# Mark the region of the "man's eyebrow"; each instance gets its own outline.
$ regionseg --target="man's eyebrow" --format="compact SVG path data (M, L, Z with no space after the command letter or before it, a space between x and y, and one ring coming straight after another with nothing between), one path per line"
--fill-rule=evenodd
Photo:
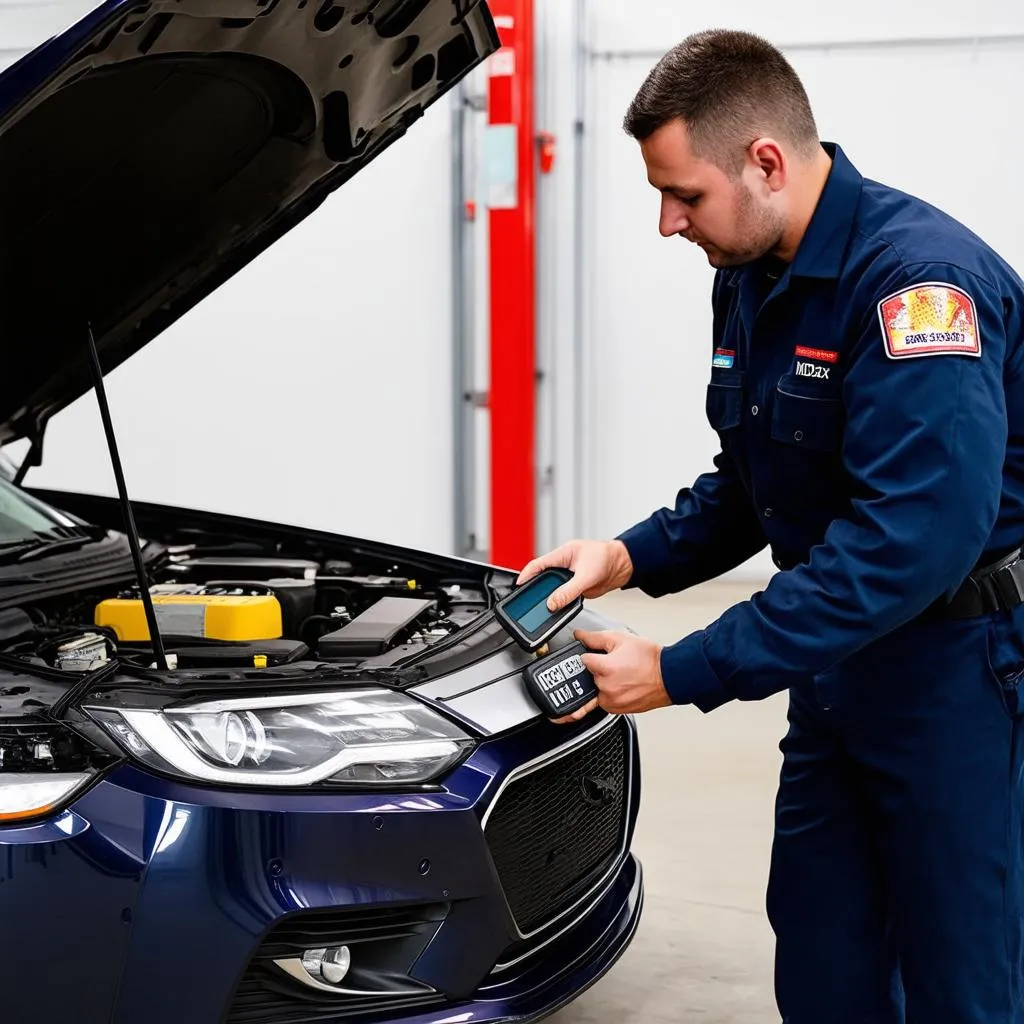
M684 183L680 183L659 185L653 182L649 182L654 188L663 193L694 194L699 192L700 190L697 186Z

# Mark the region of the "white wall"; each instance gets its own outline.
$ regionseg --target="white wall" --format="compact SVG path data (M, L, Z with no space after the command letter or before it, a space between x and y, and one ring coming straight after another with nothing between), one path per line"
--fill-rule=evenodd
M24 53L65 28L96 5L88 0L0 0L0 68L5 67Z
M130 493L135 498L251 515L445 551L452 549L450 230L451 115L443 99L394 147L332 197L320 210L106 380ZM55 418L48 431L45 466L28 475L28 484L115 494L95 398L90 394ZM0 3L0 51L25 46L62 28L94 5L85 1Z
M709 28L731 28L760 33L778 45L925 37L939 39L957 35L1014 34L1024 27L1024 13L1018 4L1001 0L979 0L968 5L959 0L933 0L923 8L914 0L861 0L855 5L824 5L818 0L789 0L769 6L758 0L722 0L706 6L682 4L676 0L632 0L628 5L614 0L588 0L590 42L596 50L667 49L691 32Z
M543 551L577 533L580 461L585 455L578 429L576 401L582 391L576 380L582 370L575 347L576 286L574 259L576 192L581 151L576 136L578 54L573 47L578 12L576 0L543 0L537 5L538 41L538 90L537 131L554 133L558 145L553 173L541 177L538 186L538 365L543 377L538 396L539 420L537 546Z
M754 30L783 46L807 86L823 138L839 142L863 174L916 193L953 213L995 245L1011 263L1024 271L1024 207L1020 205L1017 169L1024 163L1024 136L1016 128L1024 92L1024 40L954 42L947 45L884 44L835 49L812 44L970 35L1024 33L1024 5L984 0L968 5L948 0L929 5L927 18L921 18L908 0L863 0L853 18L849 7L805 1L769 6L741 0L716 4L712 18L698 6L666 0L590 0L588 32L592 49L617 53L590 60L588 92L586 327L591 404L584 533L607 537L673 500L677 489L708 467L718 444L704 417L704 391L709 371L711 273L701 252L679 239L663 240L658 233L659 196L648 186L638 146L620 130L625 108L659 54L692 31L719 26ZM766 553L744 567L744 573L769 574L773 568Z

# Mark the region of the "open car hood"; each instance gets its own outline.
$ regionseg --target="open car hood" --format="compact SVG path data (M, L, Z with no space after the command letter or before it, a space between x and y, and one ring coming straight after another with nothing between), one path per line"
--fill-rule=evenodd
M19 437L38 439L47 419L90 388L87 331L92 326L105 373L111 371L313 211L323 200L392 143L435 101L500 45L484 0L109 0L65 33L47 42L0 75L0 336L4 367L0 404L0 444Z

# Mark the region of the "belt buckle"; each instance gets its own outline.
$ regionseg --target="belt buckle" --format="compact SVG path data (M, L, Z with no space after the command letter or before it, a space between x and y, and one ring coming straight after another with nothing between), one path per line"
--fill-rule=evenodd
M1024 601L1024 591L1019 576L1024 567L1019 556L996 572L993 577L994 586L1002 599L1007 610L1014 608Z
M1024 564L1021 560L1022 548L1017 548L980 573L971 577L979 589L987 613L1013 609L1024 602L1024 587L1018 577L1024 570Z

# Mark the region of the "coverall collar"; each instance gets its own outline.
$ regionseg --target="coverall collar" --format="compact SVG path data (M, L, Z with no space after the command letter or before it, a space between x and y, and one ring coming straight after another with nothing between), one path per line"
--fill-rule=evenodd
M793 261L791 275L811 278L834 279L840 276L843 259L853 226L864 179L836 143L821 143L832 159L832 167L817 206Z

